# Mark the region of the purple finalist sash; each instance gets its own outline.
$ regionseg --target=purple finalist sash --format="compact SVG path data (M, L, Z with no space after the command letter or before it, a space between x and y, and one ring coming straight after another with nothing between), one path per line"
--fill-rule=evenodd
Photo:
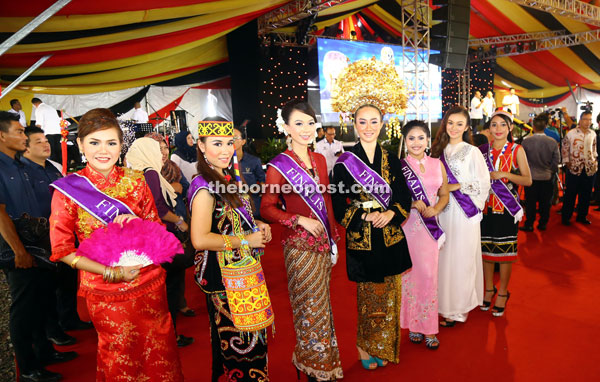
M329 241L331 249L331 258L334 265L337 261L337 247L333 239L332 232L329 222L324 196L319 191L319 186L309 174L294 160L288 154L282 153L271 160L268 164L280 172L283 177L293 186L295 192L299 194L304 201L316 216L325 228Z
M86 211L106 225L112 222L118 215L127 214L135 215L127 205L120 201L107 195L98 189L87 177L75 173L55 181L49 186L58 190Z
M451 194L455 199L465 214L469 218L474 217L480 213L480 211L471 199L470 197L462 193L460 189L451 192ZM457 184L459 183L455 176L448 165L445 157L445 153L441 154L440 159L444 166L447 172L448 184Z
M210 193L214 192L210 184L201 176L197 175L193 180L190 185L187 195L188 203L188 208L191 213L192 203L194 198L201 189L207 189ZM258 227L254 225L251 215L247 210L244 205L234 209L244 219L253 232L258 232Z
M401 165L402 171L411 194L414 201L421 200L426 206L430 206L431 204L428 199L427 195L422 182L418 175L410 165L406 159L401 159ZM432 238L438 242L438 248L441 248L445 240L445 234L440 226L436 216L425 218L419 213L418 215Z
M336 165L340 164L344 166L357 183L361 185L363 189L381 205L387 210L392 194L392 190L388 184L377 172L373 170L358 157L354 153L347 151L340 156L336 162Z
M524 213L519 201L516 197L500 179L491 180L491 190L498 198L513 217L515 223L521 221ZM491 159L491 151L489 143L480 146L479 148L483 155L486 163L490 172L496 171Z

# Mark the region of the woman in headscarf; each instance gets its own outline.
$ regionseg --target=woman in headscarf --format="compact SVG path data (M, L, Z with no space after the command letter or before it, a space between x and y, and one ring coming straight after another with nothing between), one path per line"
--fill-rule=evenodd
M160 173L163 165L159 142L151 138L143 137L134 141L126 155L127 165L136 170L143 171L147 183L153 195L159 216L169 231L174 232L178 231L187 232L189 227L184 218L174 213L177 195L173 187ZM170 312L175 326L177 314L179 310L180 296L183 292L181 288L181 281L185 276L185 267L174 261L173 263L164 266L167 271L167 298ZM194 339L178 334L177 339L177 345L181 347L192 343Z
M169 159L169 146L164 136L155 132L146 134L146 137L159 141L163 164L160 173L174 189L177 196L173 213L184 218L189 225L189 220L186 205L186 197L189 186L189 182L186 178L177 164ZM183 232L179 231L173 233L180 239L185 250L185 264L181 264L186 268L191 267L193 263L194 250L189 239L189 232ZM185 279L183 276L181 280L179 300L179 309L180 313L188 317L196 316L194 310L188 307L185 297Z
M171 156L171 160L180 168L183 174L188 181L191 181L193 177L197 174L197 150L194 144L193 138L190 132L185 130L175 134L175 143L176 149Z

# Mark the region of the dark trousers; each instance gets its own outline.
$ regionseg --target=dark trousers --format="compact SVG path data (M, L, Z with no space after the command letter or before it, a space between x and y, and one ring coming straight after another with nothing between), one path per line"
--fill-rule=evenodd
M579 175L575 175L567 170L565 184L566 184L566 188L563 200L562 219L564 222L569 221L573 213L576 199L578 199L577 212L577 218L582 220L587 217L591 196L595 175L588 176L585 172L585 170Z
M59 261L57 271L52 273L51 280L51 285L55 293L48 298L54 299L54 309L50 308L47 313L46 330L48 336L53 337L61 334L64 330L68 330L74 327L80 320L77 310L77 271L65 264Z
M45 136L47 138L51 148L51 155L49 159L59 163L62 163L62 159L61 142L60 144L61 139L61 135L59 134L49 134Z
M28 373L42 366L40 361L48 356L54 349L46 337L45 328L46 313L50 308L47 296L55 291L49 287L51 271L35 267L34 268L5 270L12 300L10 310L9 325L10 335L18 365L21 373Z
M167 300L169 311L171 315L174 326L176 329L176 324L177 314L180 308L181 301L184 291L182 280L185 280L185 268L180 266L177 264L169 264L164 267L166 271L166 282Z
M532 185L528 187L525 187L526 217L525 225L532 227L536 219L537 204L539 204L539 215L540 213L539 225L545 226L548 222L550 213L550 209L553 193L553 184L552 180L543 181L541 180L533 180Z
M481 125L482 119L471 119L472 128L473 134L477 134L478 132L478 127Z

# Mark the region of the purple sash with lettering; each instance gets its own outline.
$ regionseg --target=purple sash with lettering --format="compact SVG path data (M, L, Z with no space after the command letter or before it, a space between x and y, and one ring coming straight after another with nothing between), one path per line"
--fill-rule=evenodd
M271 160L268 164L280 172L283 177L292 185L295 192L299 194L304 201L316 216L325 228L330 243L332 262L334 265L337 261L337 247L334 241L329 221L324 197L319 190L319 186L309 173L308 173L293 159L289 155L282 153Z
M451 192L451 194L457 202L461 208L468 218L478 215L480 211L471 199L470 197L462 193L460 189ZM444 152L440 157L441 162L443 163L447 173L448 184L457 184L459 183L455 176L448 165L445 156Z
M120 201L107 195L98 189L87 177L75 173L55 181L49 186L58 190L97 219L107 225L113 221L118 215L127 214L135 215L127 205Z
M187 196L188 202L188 209L191 211L192 204L193 200L196 195L200 190L205 189L209 190L209 192L214 192L210 185L202 176L198 175L193 179L188 190ZM253 232L258 231L258 226L257 228L254 224L250 213L243 205L235 209L238 213L246 222Z
M508 188L504 182L500 179L491 180L491 190L498 198L513 217L515 223L519 222L522 218L524 214L523 209L518 199ZM489 143L480 146L479 148L483 155L486 163L490 172L496 171L491 159L491 151Z
M426 206L430 206L431 204L428 199L425 189L421 180L416 172L415 172L407 161L404 158L401 162L402 171L411 194L414 201L421 200ZM436 216L425 218L419 212L418 216L419 216L431 237L438 242L438 248L441 248L445 240L445 234L440 226Z
M358 157L354 153L347 151L342 154L337 160L335 165L341 164L345 167L357 183L361 185L363 189L381 205L387 210L392 194L391 188L388 184L377 172L373 170Z

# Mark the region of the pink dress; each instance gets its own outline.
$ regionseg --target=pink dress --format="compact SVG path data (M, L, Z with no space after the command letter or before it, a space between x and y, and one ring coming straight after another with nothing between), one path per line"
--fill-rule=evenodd
M409 218L403 225L403 230L405 234L413 266L411 271L403 275L402 284L401 327L406 328L413 332L431 335L438 333L438 300L437 296L438 284L438 242L432 238L423 224L418 211L413 208L410 212ZM426 156L421 161L425 168L425 174L421 173L419 162L410 155L406 158L412 168L419 177L425 189L430 205L436 205L438 191L442 184L443 180L440 160Z

